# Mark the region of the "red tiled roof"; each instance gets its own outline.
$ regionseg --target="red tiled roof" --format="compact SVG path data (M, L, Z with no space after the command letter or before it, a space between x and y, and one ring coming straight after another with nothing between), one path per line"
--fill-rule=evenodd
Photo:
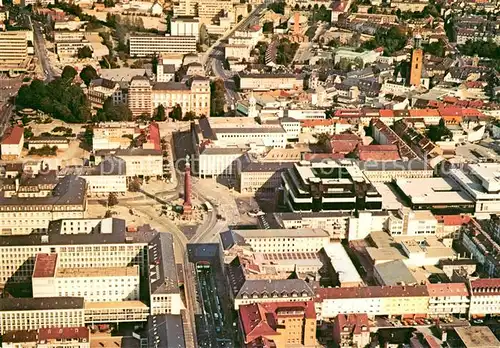
M446 226L460 226L463 224L467 224L471 219L471 217L467 215L436 215L435 218Z
M21 141L22 137L24 133L23 127L17 126L16 126L6 132L3 138L1 143L4 144L19 144Z
M303 127L307 127L326 126L330 126L334 124L334 120L330 119L312 119L310 120L305 120L301 121L301 126Z
M452 116L462 116L462 109L457 107L442 107L438 109L438 110L441 117Z
M359 109L339 109L335 111L335 116L338 117L360 117L361 115L361 110Z
M363 298L372 298L395 297L424 297L429 295L425 285L416 285L414 286L378 286L356 287L328 288L320 288L316 289L316 301L320 302L324 299Z
M359 141L361 140L360 137L354 134L350 133L345 133L341 134L336 134L331 137L331 140L336 141Z
M42 253L36 255L35 263L32 277L42 278L49 277L54 277L56 269L57 261L57 254L40 254Z
M161 150L161 144L159 127L157 123L156 122L152 122L149 126L149 130L148 139L149 142L154 144L154 149L157 150Z
M359 159L363 161L393 161L400 160L401 158L398 151L360 151L359 154Z
M40 328L38 332L39 341L55 340L72 339L85 339L89 340L89 329L85 327L69 327L65 328Z
M239 313L246 344L262 337L277 336L281 334L277 332L278 322L278 318L290 316L311 319L315 319L316 315L314 305L312 301L306 302L280 302L258 303L240 306Z
M471 282L471 288L472 290L480 288L499 288L500 291L500 278L482 278L484 279L479 279L472 281Z
M359 334L363 331L369 331L370 325L367 314L365 313L361 313L357 314L349 314L347 315L343 314L339 314L336 319L338 321L338 325L341 331L345 333L346 329L347 329L354 334Z
M463 109L462 110L462 115L465 116L473 116L482 117L486 117L480 110L473 108L465 108Z
M429 296L439 297L440 296L469 296L469 292L465 283L439 283L431 284L427 284L427 289L429 293Z
M440 116L437 110L435 109L410 109L409 112L410 116L413 117L438 117Z
M379 116L382 117L394 117L394 111L390 109L381 109L379 112Z
M484 84L479 81L466 81L464 85L468 88L482 88Z

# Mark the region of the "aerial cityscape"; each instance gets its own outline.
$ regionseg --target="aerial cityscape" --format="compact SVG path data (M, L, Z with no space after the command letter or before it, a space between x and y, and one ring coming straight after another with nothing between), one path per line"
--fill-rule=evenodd
M368 348L500 348L500 1L481 0L0 0L0 348Z

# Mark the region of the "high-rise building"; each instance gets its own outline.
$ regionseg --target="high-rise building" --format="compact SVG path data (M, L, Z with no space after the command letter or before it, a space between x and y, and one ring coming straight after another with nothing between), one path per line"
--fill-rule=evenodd
M148 35L142 34L140 35L130 35L130 55L136 57L142 57L151 56L163 53L179 53L184 54L196 52L197 48L196 49L197 36L174 36Z
M128 99L128 105L134 117L137 117L144 113L145 114L150 115L152 110L151 101L151 95L152 87L148 78L143 76L135 76L131 81L129 86Z
M5 31L0 33L0 65L17 65L21 63L28 58L28 35L26 31Z
M423 51L420 44L421 38L418 34L415 38L415 43L414 48L412 52L411 59L410 81L410 85L416 87L420 86L423 67Z

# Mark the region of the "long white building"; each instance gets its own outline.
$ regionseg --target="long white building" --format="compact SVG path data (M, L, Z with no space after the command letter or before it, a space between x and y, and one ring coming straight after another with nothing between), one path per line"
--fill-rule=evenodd
M156 55L163 53L179 53L184 54L196 52L196 48L197 36L173 36L145 35L131 35L129 41L130 55L134 57L144 57Z

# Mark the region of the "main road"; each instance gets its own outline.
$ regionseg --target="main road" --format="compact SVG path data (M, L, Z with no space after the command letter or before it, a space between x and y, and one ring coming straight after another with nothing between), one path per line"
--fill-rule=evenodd
M40 23L36 22L32 22L30 16L30 23L33 29L34 36L34 40L35 52L37 56L39 62L41 66L45 77L45 81L48 82L52 81L56 76L52 67L50 63L50 60L47 54L47 50L45 46L45 39L44 39Z
M224 84L226 92L226 102L233 107L240 98L236 90L236 85L234 81L232 72L224 69L224 63L225 59L224 48L225 41L234 35L235 32L239 30L244 30L253 24L258 23L258 19L267 6L267 5L273 1L265 1L264 3L258 6L252 11L248 17L241 21L233 28L227 32L212 45L207 51L203 59L206 69L212 72L215 76L224 80Z

